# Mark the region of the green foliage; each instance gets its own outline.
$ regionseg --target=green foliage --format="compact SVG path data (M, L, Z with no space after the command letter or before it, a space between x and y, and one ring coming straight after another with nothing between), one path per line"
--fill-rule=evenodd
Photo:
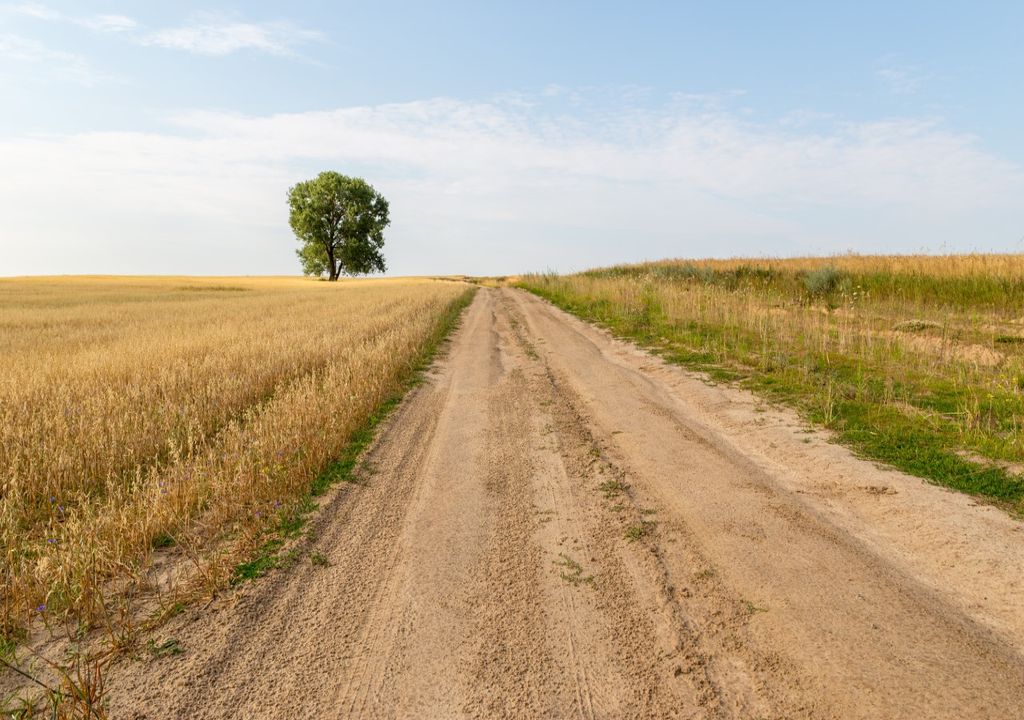
M169 533L160 533L154 537L151 544L154 549L161 549L170 547L175 545L175 539Z
M304 274L321 276L326 274L329 280L337 280L341 274L354 275L385 271L386 267L381 250L384 243L383 231L390 223L388 201L363 179L350 177L326 170L313 179L296 184L288 190L289 222L296 237L302 245L297 252Z
M562 569L560 576L562 580L574 586L585 584L593 586L595 583L593 575L583 575L583 568L579 563L569 556L564 553L559 553L559 559L553 563Z
M179 641L175 638L171 638L158 645L152 638L147 644L150 654L155 658L159 658L173 656L182 654L184 650Z
M300 248L296 252L302 266L303 274L309 276L321 276L330 274L330 263L325 249L323 244L314 242L307 242Z
M631 542L635 542L650 534L656 524L652 521L644 520L639 523L629 526L626 530L624 535L625 539Z
M604 495L605 499L611 499L624 491L626 487L621 481L613 479L604 482L599 485L598 488Z
M233 585L238 585L248 580L252 580L263 576L270 570L278 566L277 552L285 542L277 537L261 545L256 556L252 560L238 564L235 568L231 581Z
M817 270L805 273L803 277L803 283L810 297L815 298L821 298L833 295L839 288L844 276L842 272L832 267L824 267Z

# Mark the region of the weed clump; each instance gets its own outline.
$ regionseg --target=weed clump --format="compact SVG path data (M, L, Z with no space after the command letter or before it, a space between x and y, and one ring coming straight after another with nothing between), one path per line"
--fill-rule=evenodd
M649 535L653 530L655 523L652 521L644 520L627 528L624 534L625 539L631 542L635 542Z
M606 499L611 499L625 491L626 485L618 480L613 479L602 482L598 487Z
M938 322L915 319L900 322L893 326L893 330L903 332L918 332L942 328Z
M560 576L562 580L574 586L578 586L582 584L594 585L594 579L592 575L584 575L582 565L564 553L559 553L559 559L554 564L562 569Z
M827 298L836 294L845 278L845 274L834 267L823 267L817 270L805 273L803 277L803 283L809 297L813 299Z

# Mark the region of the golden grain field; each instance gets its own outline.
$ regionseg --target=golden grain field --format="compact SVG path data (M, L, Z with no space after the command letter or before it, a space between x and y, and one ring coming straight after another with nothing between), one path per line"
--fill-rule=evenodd
M297 279L80 277L0 280L0 527L3 630L8 638L35 620L96 614L108 589L143 568L154 547L172 541L192 558L198 575L216 585L230 569L231 554L222 547L251 543L279 508L304 494L319 471L342 451L350 436L383 401L398 391L469 292L464 284L429 280L348 281L336 284Z

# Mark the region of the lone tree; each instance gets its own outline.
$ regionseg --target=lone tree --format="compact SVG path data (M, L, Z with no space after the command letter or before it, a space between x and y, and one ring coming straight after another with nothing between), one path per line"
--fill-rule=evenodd
M386 271L385 261L381 252L384 242L383 231L390 223L388 202L365 180L326 170L313 179L299 183L289 189L290 225L302 246L297 252L305 275L327 275L330 281L336 281L341 274L354 275Z

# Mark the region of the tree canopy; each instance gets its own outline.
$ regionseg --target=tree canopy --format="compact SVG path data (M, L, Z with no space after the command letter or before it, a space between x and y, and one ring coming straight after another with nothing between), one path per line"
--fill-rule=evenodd
M385 261L381 252L384 242L383 231L390 224L388 202L365 180L326 170L313 179L298 183L288 190L289 224L302 246L296 251L306 275L327 275L330 281L337 280L342 274L355 275L386 271Z

